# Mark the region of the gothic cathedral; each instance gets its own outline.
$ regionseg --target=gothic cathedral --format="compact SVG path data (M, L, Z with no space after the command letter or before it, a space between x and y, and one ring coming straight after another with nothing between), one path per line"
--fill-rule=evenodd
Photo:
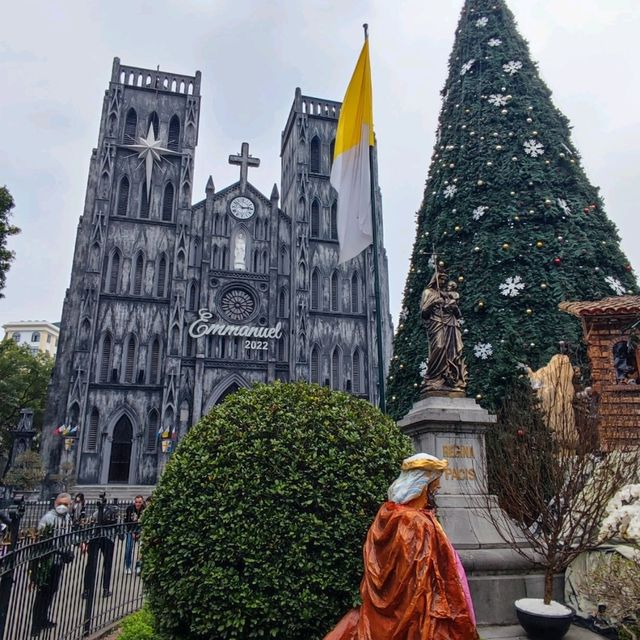
M159 433L175 442L229 393L257 382L303 380L340 389L378 403L377 344L371 248L343 265L337 265L336 194L328 182L340 103L303 96L298 88L281 139L281 193L275 184L268 197L251 186L249 173L260 165L245 142L229 162L239 166L240 180L217 192L210 177L202 201L192 204L194 157L198 137L201 74L189 76L125 66L116 57L103 104L98 143L92 154L84 211L78 226L70 284L65 296L58 353L49 396L42 449L50 473L73 467L79 485L111 484L154 485L165 460ZM380 233L383 350L388 367L392 336L386 258ZM78 428L72 448L53 430L62 424ZM381 212L375 161L376 211Z

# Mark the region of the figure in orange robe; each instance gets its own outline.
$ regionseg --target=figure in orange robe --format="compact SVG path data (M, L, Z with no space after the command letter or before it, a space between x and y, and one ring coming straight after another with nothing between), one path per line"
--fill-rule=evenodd
M350 611L323 640L478 640L474 614L464 570L456 553L427 503L428 498L438 489L440 477L448 462L422 452L403 461L401 474L388 490L389 501L383 504L369 530L363 551L364 561L364 575L360 588L362 604L359 608Z

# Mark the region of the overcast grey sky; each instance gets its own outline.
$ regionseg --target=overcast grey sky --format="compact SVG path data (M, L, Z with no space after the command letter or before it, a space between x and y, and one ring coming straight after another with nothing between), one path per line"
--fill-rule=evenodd
M114 55L125 64L189 74L202 71L202 100L193 202L201 200L210 173L218 189L238 180L238 169L227 164L228 154L239 152L242 140L250 142L250 152L261 159L260 169L250 171L249 180L267 196L280 175L279 140L297 85L304 94L341 101L361 46L363 21L370 25L375 120L389 264L392 314L397 321L414 235L414 213L420 206L440 108L440 96L462 0L170 0L50 1L25 0L5 5L0 46L0 183L8 186L16 201L14 221L23 231L9 242L16 255L0 305L0 323L32 319L59 320L69 278L78 216L82 215L90 153L96 144L103 95L107 87ZM507 0L557 105L574 125L573 139L581 153L590 181L601 187L608 215L620 229L623 247L636 271L640 270L640 223L637 211L640 171L640 3L636 0Z

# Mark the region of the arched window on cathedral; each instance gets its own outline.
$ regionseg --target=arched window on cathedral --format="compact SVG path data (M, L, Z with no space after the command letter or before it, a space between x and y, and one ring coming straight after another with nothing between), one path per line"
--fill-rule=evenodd
M279 293L278 304L278 317L286 317L287 303L287 290L282 287Z
M306 222L307 219L306 214L306 205L304 197L301 197L298 202L298 220L302 222Z
M174 189L173 184L169 182L165 187L164 191L162 209L162 221L173 221L174 201Z
M337 214L337 201L334 201L331 206L330 213L330 238L333 240L338 240Z
M192 282L189 288L188 299L188 311L196 311L197 309L198 302L197 287L195 282Z
M268 273L269 269L269 261L268 252L265 250L263 250L262 255L262 269L263 273Z
M181 249L177 253L176 276L179 278L183 278L184 276L185 256L185 252Z
M118 191L116 213L120 216L127 216L128 211L129 197L129 192L130 184L127 176L123 176L120 181Z
M123 381L126 383L135 383L135 366L137 351L137 342L135 337L133 334L129 334L125 343L124 358L124 376Z
M255 239L263 239L263 229L262 220L258 217L255 222L255 231L254 235Z
M171 332L171 343L170 350L172 355L179 355L180 351L180 332L178 327L174 326Z
M277 352L276 357L278 361L283 361L287 360L286 353L286 335L282 335L277 342Z
M329 157L330 169L331 170L333 165L335 152L335 139L333 139L330 144L330 153Z
M167 265L167 260L164 254L162 254L159 259L158 266L156 286L156 295L159 297L165 297L166 293Z
M311 141L310 146L310 172L315 173L320 173L321 169L321 146L320 139L316 136L314 136Z
M144 132L146 136L150 129L152 129L154 138L158 140L159 130L159 119L157 114L154 110L149 116L147 126L147 130Z
M137 128L137 116L136 112L134 108L130 108L127 113L125 122L124 135L124 144L131 144L136 142Z
M132 294L138 296L142 294L143 277L144 269L144 257L141 251L136 256L134 263L134 268L132 288Z
M311 278L311 299L310 304L312 310L320 310L320 276L317 268L312 271Z
M77 402L75 402L71 405L68 416L69 420L69 424L71 427L75 426L79 426L79 406Z
M180 135L180 120L178 116L174 115L171 119L169 124L168 137L168 149L175 151L179 151Z
M91 327L89 319L85 318L82 322L80 327L79 342L79 346L80 350L88 350L90 337L90 331Z
M362 360L361 353L358 347L356 347L352 355L352 393L358 394L362 392L362 381L363 377L362 372Z
M107 383L110 381L111 365L111 355L112 343L111 334L108 332L103 335L100 351L100 356L97 369L98 373L98 382L103 383Z
M220 268L224 270L224 269L228 269L227 268L228 261L227 263L228 250L226 246L223 246L221 249Z
M85 451L90 452L95 452L97 448L99 429L99 411L94 407L91 412L89 417L85 441Z
M156 335L151 344L148 369L149 373L149 384L158 384L159 380L160 362L160 340Z
M141 186L140 204L139 213L139 218L144 219L148 219L149 217L150 204L149 203L149 197L147 191L147 186L145 182Z
M189 266L196 267L201 263L200 243L199 239L196 237L194 237L191 244L191 249L189 253Z
M341 390L341 351L340 347L336 346L333 351L331 357L331 388L335 390Z
M331 311L339 311L339 277L337 271L334 271L331 276L330 281L330 307Z
M106 288L109 293L117 293L118 291L120 276L120 265L121 259L119 250L115 248L110 257L107 272L107 276L106 280L107 286Z
M320 206L318 200L313 200L311 207L311 238L320 238Z
M320 356L318 347L314 345L311 351L310 362L310 382L313 383L320 384Z
M360 313L360 279L357 271L352 275L351 282L351 313Z
M298 285L300 289L305 289L307 285L306 282L306 267L304 262L300 262L298 266Z
M282 275L289 275L290 271L290 261L288 249L285 245L282 245L280 251L280 266L279 270Z
M99 271L100 257L100 244L96 241L91 247L90 252L89 263L89 267L91 271Z
M211 262L212 268L217 269L219 266L218 260L219 256L219 250L217 244L213 243L215 244L212 244L212 253Z
M252 259L253 272L259 272L260 266L260 253L258 249L255 249L253 253L253 261Z
M157 409L152 409L149 413L148 417L147 428L145 436L145 453L155 453L159 427L159 417Z

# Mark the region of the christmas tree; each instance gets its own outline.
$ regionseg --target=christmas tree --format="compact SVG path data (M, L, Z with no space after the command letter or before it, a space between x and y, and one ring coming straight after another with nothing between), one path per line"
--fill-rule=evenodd
M450 60L436 140L423 201L417 216L416 236L388 380L388 406L392 417L402 417L418 397L426 366L427 344L419 310L421 293L433 273L434 262L441 264L458 287L464 323L465 356L469 371L468 393L494 409L526 364L534 369L545 364L558 350L558 341L579 345L581 330L574 318L557 310L562 300L586 300L637 292L637 285L629 263L620 248L616 228L606 215L597 188L590 184L581 165L579 153L571 142L569 122L553 105L550 92L531 60L527 44L517 31L513 16L503 0L467 0L463 8Z

